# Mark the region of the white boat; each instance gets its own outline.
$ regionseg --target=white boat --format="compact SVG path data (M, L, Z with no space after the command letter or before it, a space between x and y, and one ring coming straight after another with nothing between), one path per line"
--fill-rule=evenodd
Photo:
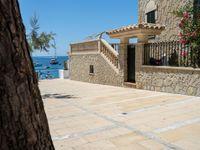
M59 64L58 59L57 61L56 50L55 48L55 52L54 57L51 58L50 63L50 64L55 65L55 64Z
M50 63L50 64L55 65L53 64L58 64L59 63L56 57L55 58L51 58Z

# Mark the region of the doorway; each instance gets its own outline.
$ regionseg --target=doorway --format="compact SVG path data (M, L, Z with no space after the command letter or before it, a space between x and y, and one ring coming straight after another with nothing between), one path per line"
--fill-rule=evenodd
M128 50L127 48L128 54L127 66L128 76L127 81L130 82L135 83L135 45L131 44L132 45L128 45Z

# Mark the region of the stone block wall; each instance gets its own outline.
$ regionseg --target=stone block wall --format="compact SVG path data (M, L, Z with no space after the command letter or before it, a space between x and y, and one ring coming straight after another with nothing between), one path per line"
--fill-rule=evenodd
M118 86L122 86L123 82L123 77L113 69L105 59L98 53L94 54L75 54L70 56L70 79L80 81L92 83L109 85ZM90 64L94 66L94 74L90 74L89 71Z
M137 88L148 90L163 92L166 92L180 94L198 96L200 96L200 69L176 68L165 67L151 66L142 66L140 71L136 72Z
M165 25L165 29L166 28L162 33L161 35L157 36L156 36L155 40L150 40L153 41L162 41L177 40L179 39L179 35L178 37L180 31L178 25L180 21L180 18L176 17L172 12L181 6L184 6L188 0L138 0L138 14L139 22L146 22L145 17L145 12L147 4L151 1L154 1L157 7L157 16L156 23L158 24Z

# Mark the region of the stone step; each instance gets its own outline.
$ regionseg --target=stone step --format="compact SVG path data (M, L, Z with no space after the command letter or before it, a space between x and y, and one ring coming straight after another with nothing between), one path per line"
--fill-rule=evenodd
M128 82L124 82L123 86L124 84L124 87L131 88L136 88L136 83Z

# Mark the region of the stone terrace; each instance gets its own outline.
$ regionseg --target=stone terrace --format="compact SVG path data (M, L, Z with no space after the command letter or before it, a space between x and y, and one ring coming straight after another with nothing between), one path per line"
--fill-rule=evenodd
M56 79L58 80L48 80L40 81L39 85L41 90L53 140L56 150L139 150L180 149L196 150L200 148L200 97L196 97L179 95L140 90L125 88L100 85L85 83L74 81Z

